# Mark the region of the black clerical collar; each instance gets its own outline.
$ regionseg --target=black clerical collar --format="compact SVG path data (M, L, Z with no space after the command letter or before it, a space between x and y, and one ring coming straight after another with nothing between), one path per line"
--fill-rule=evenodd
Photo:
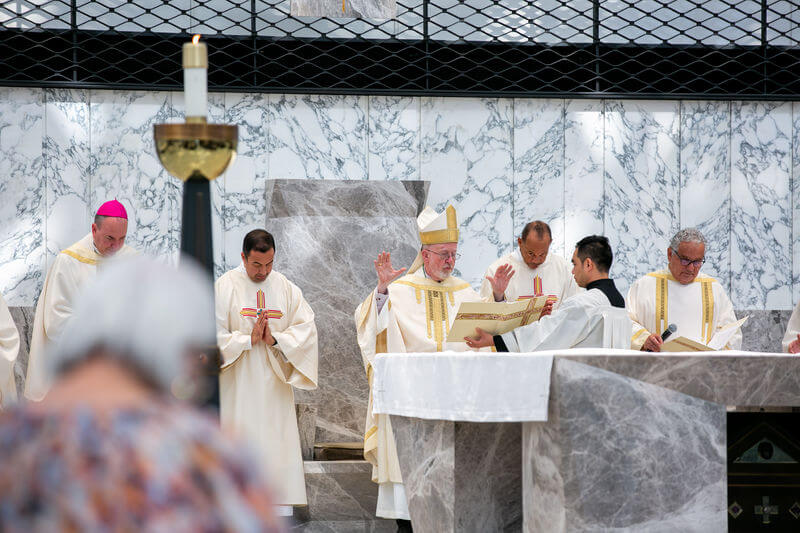
M624 299L617 289L613 280L613 279L606 278L604 279L599 279L589 283L585 286L586 290L597 289L603 292L608 299L612 306L623 308L625 307Z

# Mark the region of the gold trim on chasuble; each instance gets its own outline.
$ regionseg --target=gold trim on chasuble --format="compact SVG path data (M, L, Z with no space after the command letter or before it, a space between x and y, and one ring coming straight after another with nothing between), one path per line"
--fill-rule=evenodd
M696 282L701 284L702 307L702 323L701 332L707 345L713 335L714 301L712 285L715 279L708 277L696 278L692 283ZM659 273L650 273L647 275L656 278L656 324L659 331L665 331L668 326L668 316L667 312L668 294L667 282L672 281L679 283L671 274Z
M93 265L97 265L98 261L95 259L93 259L82 256L75 252L69 249L65 249L60 252L71 257L83 263Z
M454 292L467 288L470 284L466 283L450 287L441 287L411 282L412 281L400 280L394 283L410 286L415 289L415 296L418 304L422 304L422 294L425 293L425 302L427 333L427 338L436 340L436 351L442 351L446 329L449 325L448 301L451 306L455 306Z

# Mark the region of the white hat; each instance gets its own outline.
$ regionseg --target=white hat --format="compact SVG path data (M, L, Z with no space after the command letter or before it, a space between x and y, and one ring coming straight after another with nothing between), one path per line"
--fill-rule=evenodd
M426 207L417 218L417 223L421 242L423 245L447 243L458 243L459 239L459 234L456 211L452 205L448 205L446 209L441 213L437 213L430 207Z

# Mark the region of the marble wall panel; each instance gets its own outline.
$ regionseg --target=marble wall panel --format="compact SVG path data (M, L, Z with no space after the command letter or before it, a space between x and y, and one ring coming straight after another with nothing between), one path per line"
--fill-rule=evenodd
M565 251L568 255L576 243L585 236L595 234L604 234L604 104L602 100L566 100L565 105L564 132L564 167ZM618 267L612 266L611 277L618 276Z
M674 101L609 101L605 105L605 146L604 150L605 184L604 228L614 252L614 275L619 290L625 295L631 282L646 273L666 266L665 250L669 239L677 229L678 219L679 174L678 167L679 103Z
M397 11L396 0L351 0L343 3L338 0L291 0L291 16L302 17L317 16L335 18L355 18L388 19L395 18Z
M724 531L726 526L726 412L722 406L571 361L557 359L554 364L549 418L546 423L525 423L523 428L525 531L588 531L609 530ZM533 490L541 484L539 493Z
M372 259L382 250L391 250L397 265L410 265L417 252L417 234L414 220L425 200L427 183L419 181L270 180L267 186L267 227L274 233L276 241L275 268L297 284L314 311L319 338L319 388L315 391L296 391L297 401L317 406L316 442L361 442L363 436L368 387L359 348L356 339L353 312L377 283Z
M276 95L269 95L269 177L275 179L367 179L367 96L312 95Z
M792 173L791 180L792 202L792 270L793 304L800 302L800 102L792 102Z
M367 137L368 147L368 177L372 180L398 179L403 180L416 180L420 178L420 97L369 96L368 133Z
M220 215L222 224L221 230L222 272L236 267L240 264L243 238L252 229L263 227L266 208L265 197L266 191L265 186L269 172L269 155L267 147L269 127L268 95L258 94L224 93L225 123L239 125L239 148L236 159L223 176L224 193Z
M710 101L682 101L681 106L680 141L680 227L697 227L708 240L703 271L707 274L713 276L728 290L730 286L730 232L731 228L730 209L730 102Z
M304 461L308 506L304 508L296 508L295 517L299 523L314 521L344 521L365 520L374 519L377 500L378 485L371 481L372 465L364 461Z
M44 99L42 90L0 88L0 147L0 290L9 306L31 306L38 297L44 278L44 182L42 150L44 130Z
M178 186L162 167L155 152L153 137L153 124L168 122L172 115L169 93L106 91L92 91L90 97L91 190L89 204L90 212L94 212L105 201L116 198L126 206L129 218L127 243L142 252L168 258L175 257L178 244L175 240L172 225L177 208Z
M513 99L447 98L425 98L421 100L421 177L431 182L428 204L439 212L452 203L457 210L460 229L460 251L462 256L456 265L456 273L475 287L479 286L486 267L497 258L512 249L514 233L511 216L513 160Z
M553 99L515 99L513 103L514 109L513 152L513 175L512 216L514 237L519 236L525 224L533 220L543 220L549 224L554 237L550 251L563 256L565 252L564 224L565 220L564 139L564 101Z
M731 102L731 299L734 306L742 308L792 309L791 283L792 237L791 172L792 128L791 103Z
M90 196L90 151L89 92L85 90L57 89L44 89L45 108L43 162L46 194L45 217L46 257L46 272L59 252L89 233L92 219L88 203Z

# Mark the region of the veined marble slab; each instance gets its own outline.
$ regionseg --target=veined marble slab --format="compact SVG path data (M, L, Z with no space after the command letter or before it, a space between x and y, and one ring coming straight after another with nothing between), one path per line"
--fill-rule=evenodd
M315 442L361 442L363 438L368 387L361 356L356 340L353 312L377 283L373 260L381 250L390 251L396 266L409 266L416 255L419 245L415 219L424 205L427 183L422 181L269 180L267 184L267 212L265 226L276 238L275 269L284 274L300 288L314 311L319 337L319 388L315 391L296 391L297 401L317 406Z
M20 347L18 355L14 365L14 375L18 398L22 397L26 375L29 356L30 342L32 334L35 310L35 307L9 307L12 318L17 328L20 338Z
M722 406L565 359L557 359L554 366L548 422L523 423L523 460L524 530L533 532L594 531L724 531L727 525L726 446L726 411Z

